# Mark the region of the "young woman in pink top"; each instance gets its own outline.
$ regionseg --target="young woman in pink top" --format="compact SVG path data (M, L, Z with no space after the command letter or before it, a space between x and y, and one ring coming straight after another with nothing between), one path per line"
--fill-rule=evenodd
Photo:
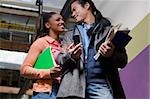
M38 36L38 37L33 43L30 48L26 57L22 65L21 66L20 71L23 76L28 78L31 79L35 80L35 82L33 84L33 92L32 99L56 99L57 90L59 86L59 80L61 69L59 66L55 66L52 68L47 70L41 69L37 69L33 68L34 65L37 58L42 51L46 48L50 46L51 46L52 53L57 64L56 58L61 49L61 46L59 38L59 34L63 32L64 30L64 23L63 19L61 15L55 12L49 12L51 13L47 13L43 14L43 29Z

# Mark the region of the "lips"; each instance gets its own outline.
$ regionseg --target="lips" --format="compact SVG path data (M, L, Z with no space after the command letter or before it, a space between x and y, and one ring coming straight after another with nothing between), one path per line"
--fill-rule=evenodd
M64 26L61 26L62 29L64 29Z
M63 29L66 27L62 24L59 24L59 26L62 30Z
M73 17L76 19L77 19L77 16Z

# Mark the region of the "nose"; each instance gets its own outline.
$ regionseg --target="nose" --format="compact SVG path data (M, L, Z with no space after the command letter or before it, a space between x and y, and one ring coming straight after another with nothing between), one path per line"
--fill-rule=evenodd
M64 20L61 20L61 23L64 24Z
M75 15L73 11L71 15L73 18Z
M64 20L61 19L60 22L63 26L65 24Z

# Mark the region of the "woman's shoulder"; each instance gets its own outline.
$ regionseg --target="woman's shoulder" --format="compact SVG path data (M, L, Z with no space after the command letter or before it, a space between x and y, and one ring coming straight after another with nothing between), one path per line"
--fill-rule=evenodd
M45 37L41 37L35 40L34 43L36 43L40 44L46 41L47 36L43 36Z
M41 37L37 39L36 39L31 46L32 47L36 47L41 49L44 45L46 40L45 41L45 37Z

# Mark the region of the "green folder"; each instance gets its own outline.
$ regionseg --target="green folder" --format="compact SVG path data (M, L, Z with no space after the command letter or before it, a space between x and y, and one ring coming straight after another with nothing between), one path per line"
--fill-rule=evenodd
M49 69L55 66L56 64L52 54L51 49L50 47L49 47L45 49L38 57L34 65L34 68L39 69Z

